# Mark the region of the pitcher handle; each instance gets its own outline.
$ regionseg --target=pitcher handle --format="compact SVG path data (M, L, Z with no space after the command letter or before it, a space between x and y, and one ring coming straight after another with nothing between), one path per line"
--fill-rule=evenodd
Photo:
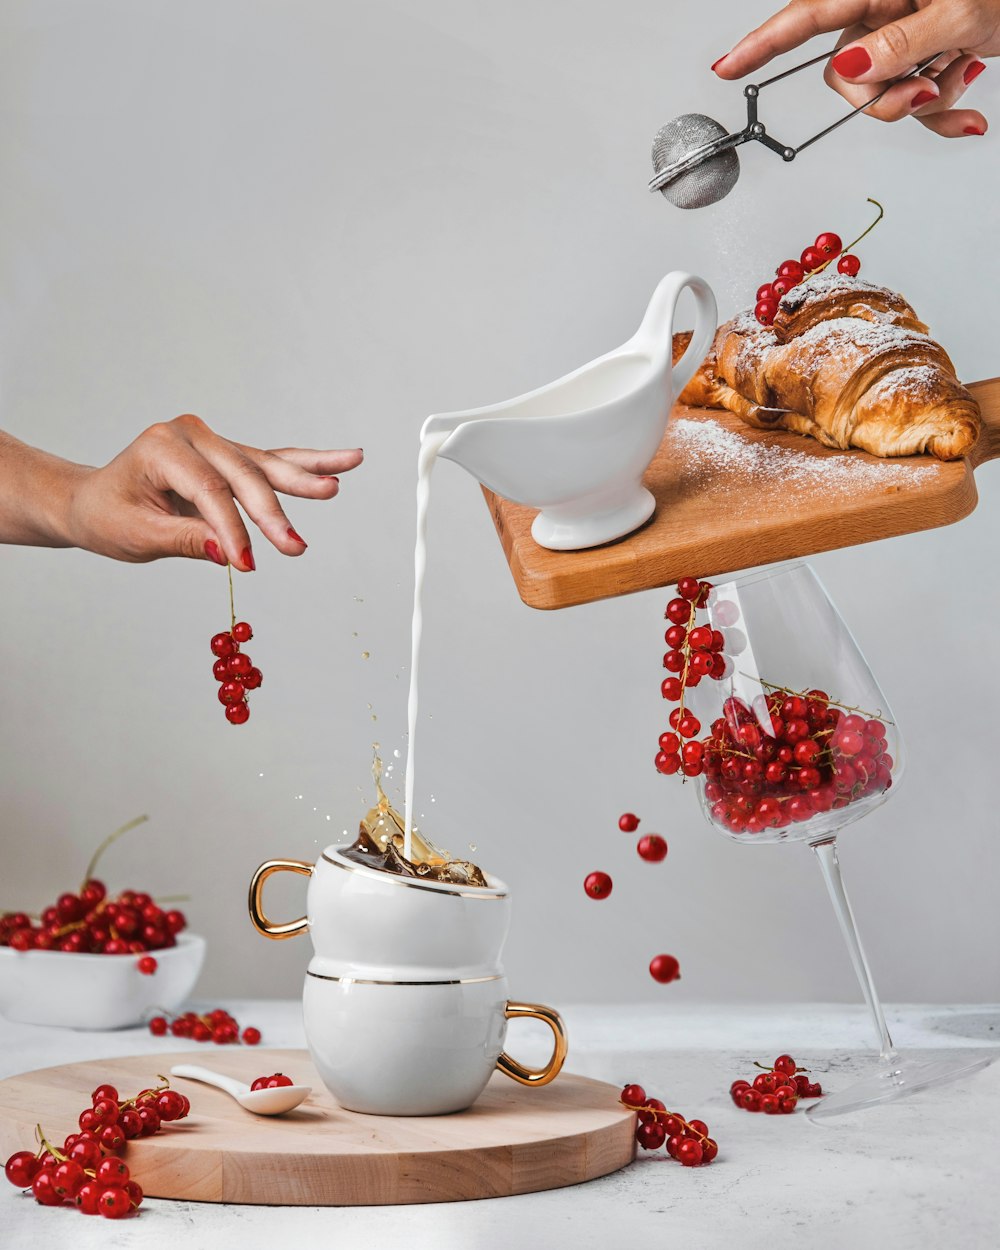
M250 885L248 905L251 921L258 932L272 939L279 940L295 936L308 928L308 921L305 915L293 921L282 923L275 923L269 920L263 911L262 894L265 882L273 874L282 871L289 871L310 877L314 869L314 865L305 861L289 859L272 859L261 864L255 872Z
M565 1026L558 1012L554 1009L543 1005L519 1003L508 1000L505 1006L505 1015L507 1019L527 1017L541 1020L551 1028L554 1036L553 1053L547 1064L539 1069L527 1068L503 1051L495 1064L499 1070L516 1081L527 1086L539 1087L550 1083L561 1071L567 1052L568 1044Z
M633 343L643 348L655 360L664 362L663 368L669 368L672 354L673 323L677 300L684 289L689 288L694 296L696 308L695 325L687 350L673 368L671 375L671 391L675 399L685 387L707 354L715 334L718 314L715 297L707 283L699 276L682 272L672 272L662 279L654 292Z

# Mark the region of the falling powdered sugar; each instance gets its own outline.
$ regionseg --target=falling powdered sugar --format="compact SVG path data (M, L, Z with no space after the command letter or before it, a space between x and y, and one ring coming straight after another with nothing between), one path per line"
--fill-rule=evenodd
M939 471L936 463L918 465L865 461L856 453L843 453L837 456L817 456L775 444L750 441L714 420L693 420L680 418L673 421L668 432L672 449L684 462L683 478L694 478L703 489L722 488L732 499L727 499L727 506L739 507L739 486L762 478L794 496L798 492L843 499L875 490L895 490L929 482ZM722 481L723 476L737 479L733 485Z

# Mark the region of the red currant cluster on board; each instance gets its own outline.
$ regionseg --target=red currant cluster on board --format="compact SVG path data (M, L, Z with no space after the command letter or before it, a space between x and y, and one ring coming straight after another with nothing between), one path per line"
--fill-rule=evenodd
M668 847L667 841L657 834L646 834L639 839L636 846L637 854L647 862L656 863L661 862L667 857ZM654 980L664 984L680 979L680 964L673 955L660 954L651 959L649 971ZM593 871L584 879L584 891L591 899L602 900L610 896L614 884L610 875L602 871ZM631 834L638 830L641 818L628 811L620 817L618 823L620 831Z
M686 691L697 686L705 676L720 681L732 672L732 665L723 655L725 641L722 632L705 624L697 625L697 610L706 607L712 587L710 583L693 577L682 577L677 584L677 596L668 602L664 615L671 623L664 636L669 649L663 656L663 666L672 674L661 683L661 693L666 700L679 704L669 715L670 730L661 734L654 762L658 771L668 776L681 771L687 777L699 776L703 770L703 745L697 739L702 727L698 719L685 709Z
M64 892L36 918L22 912L9 912L0 916L0 943L19 951L51 950L60 952L119 955L144 953L175 946L177 935L188 925L184 913L175 909L164 909L146 892L127 889L109 898L106 885L93 875L102 854L119 837L148 820L144 814L128 822L103 840L88 865L83 883L77 892ZM149 975L157 970L155 958L137 960L139 971Z
M211 641L211 652L217 657L213 666L213 675L219 684L218 699L224 705L226 718L231 725L245 724L251 714L246 694L262 685L262 671L253 665L251 658L240 650L241 644L248 642L254 636L251 627L246 621L234 622L229 632L215 634Z
M806 1074L808 1070L797 1066L796 1062L790 1055L784 1054L775 1059L772 1069L759 1064L754 1065L764 1069L755 1078L752 1084L745 1080L735 1080L730 1087L730 1096L736 1106L751 1112L762 1112L766 1114L793 1114L799 1098L816 1098L822 1096L823 1091L819 1083L810 1082Z
M285 1087L293 1086L294 1082L289 1077L282 1073L275 1073L270 1076L262 1076L255 1079L251 1085L251 1092L257 1091L263 1089Z
M813 243L802 251L799 260L787 259L777 267L775 278L759 287L756 296L755 317L762 325L769 326L773 323L781 299L795 286L824 270L836 259L838 272L851 277L856 276L861 266L860 259L850 251L876 225L883 215L883 209L877 201L869 199L878 209L878 215L868 228L845 249L839 235L827 230L818 235Z
M115 1087L106 1083L93 1091L91 1105L79 1114L79 1132L66 1136L61 1150L50 1143L38 1127L39 1151L21 1150L10 1156L5 1165L6 1178L19 1189L31 1189L38 1204L54 1206L72 1202L85 1214L119 1219L137 1210L143 1199L142 1189L131 1177L128 1166L116 1155L130 1139L154 1135L164 1123L187 1117L191 1105L185 1095L169 1088L169 1082L161 1077L162 1085L140 1091L134 1098L121 1100Z
M173 1037L187 1038L200 1042L213 1042L217 1044L236 1044L240 1042L251 1046L259 1044L261 1037L260 1030L253 1026L248 1026L242 1029L236 1019L224 1009L218 1008L204 1014L188 1011L169 1020L165 1014L155 1015L148 1022L149 1031L155 1036L164 1036L169 1032Z
M637 1111L636 1141L644 1150L654 1150L665 1145L669 1155L685 1166L692 1167L712 1162L718 1155L718 1144L708 1134L708 1125L697 1119L689 1122L676 1113L668 1111L661 1100L647 1097L642 1085L630 1084L625 1086L620 1095L620 1103Z

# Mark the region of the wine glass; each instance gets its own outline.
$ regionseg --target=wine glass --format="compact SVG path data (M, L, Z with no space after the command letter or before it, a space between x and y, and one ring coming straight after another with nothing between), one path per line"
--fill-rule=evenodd
M894 1049L842 879L836 845L838 830L875 810L895 792L903 773L905 747L887 702L856 643L810 565L799 563L752 572L714 585L707 606L716 649L723 642L717 680L701 680L685 692L688 705L704 725L699 797L705 816L715 828L742 844L806 842L815 852L880 1042L880 1063L876 1072L839 1093L825 1096L808 1110L809 1117L819 1119L883 1103L978 1070L992 1062L992 1056L969 1057L949 1054L928 1062L908 1058Z

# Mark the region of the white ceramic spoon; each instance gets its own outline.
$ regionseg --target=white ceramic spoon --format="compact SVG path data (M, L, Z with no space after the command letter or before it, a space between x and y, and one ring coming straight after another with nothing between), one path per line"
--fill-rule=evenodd
M172 1075L205 1083L220 1089L230 1095L243 1107L254 1114L266 1116L279 1115L292 1110L304 1101L312 1091L310 1087L297 1085L283 1086L253 1091L247 1084L198 1065L180 1064L170 1068Z

